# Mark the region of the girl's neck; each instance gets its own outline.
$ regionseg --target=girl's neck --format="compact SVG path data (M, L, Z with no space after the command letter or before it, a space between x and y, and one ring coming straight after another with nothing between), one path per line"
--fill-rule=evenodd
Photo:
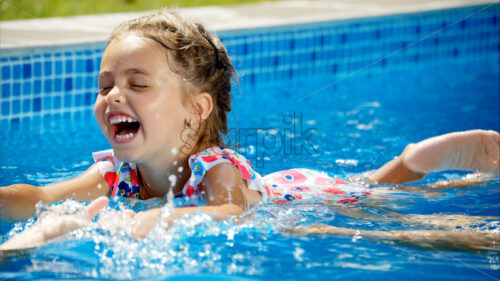
M174 195L180 194L185 184L191 175L191 171L188 164L189 155L186 157L178 157L175 159L169 158L172 160L166 161L160 161L157 163L147 163L137 164L137 167L139 174L140 195L141 199L146 199L164 196L172 189ZM197 152L204 150L215 145L211 144L206 145L200 145Z
M165 196L171 189L175 195L181 192L185 182L190 178L190 171L187 159L181 163L176 160L167 167L160 167L151 165L137 164L139 175L140 195L141 199L148 199L154 197L158 197Z

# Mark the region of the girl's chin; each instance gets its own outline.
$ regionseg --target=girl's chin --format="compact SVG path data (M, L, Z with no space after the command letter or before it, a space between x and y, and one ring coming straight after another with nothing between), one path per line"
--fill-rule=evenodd
M113 148L114 156L119 160L123 162L127 162L136 163L139 158L138 156L129 149L125 149L113 146Z

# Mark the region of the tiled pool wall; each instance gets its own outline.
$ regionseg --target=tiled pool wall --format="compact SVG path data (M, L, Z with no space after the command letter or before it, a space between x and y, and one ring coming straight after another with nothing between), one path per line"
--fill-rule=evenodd
M424 63L439 65L442 61L459 60L474 60L478 57L489 57L493 66L498 64L500 56L499 23L500 3L418 13L315 23L247 30L217 32L226 46L239 74L241 88L263 85L278 81L308 78L327 74L333 77L355 73L361 69L365 73L410 69ZM52 124L61 118L75 120L91 120L93 104L97 95L97 77L105 42L76 45L1 50L1 87L0 118L2 131L25 129L41 129Z

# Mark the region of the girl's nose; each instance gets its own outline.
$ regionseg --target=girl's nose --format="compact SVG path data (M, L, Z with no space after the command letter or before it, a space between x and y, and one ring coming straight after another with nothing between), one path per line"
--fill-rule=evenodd
M125 98L123 94L121 92L118 87L117 88L116 86L112 88L106 97L109 104L112 103L123 103L125 102Z

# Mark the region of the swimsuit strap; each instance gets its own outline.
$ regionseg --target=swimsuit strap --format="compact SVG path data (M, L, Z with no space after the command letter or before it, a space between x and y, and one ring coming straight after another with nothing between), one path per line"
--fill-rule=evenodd
M139 198L139 185L137 171L137 167L135 163L122 162L115 157L112 149L92 153L98 169L110 188L111 192L110 196L119 196L133 198Z
M249 189L260 191L264 198L267 199L267 193L264 187L262 177L252 169L250 162L243 156L232 149L220 147L211 147L190 156L188 162L190 168L192 172L190 177L183 189L183 195L187 198L200 197L200 199L205 200L203 197L203 193L201 184L207 171L218 164L225 163L231 163L235 165L241 173L243 179L247 181L247 185Z

